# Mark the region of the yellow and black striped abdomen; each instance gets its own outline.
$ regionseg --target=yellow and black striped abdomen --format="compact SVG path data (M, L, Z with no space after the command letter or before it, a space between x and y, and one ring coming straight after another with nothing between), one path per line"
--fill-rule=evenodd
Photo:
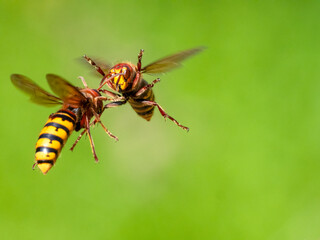
M149 88L138 97L130 98L129 97L128 101L136 113L140 116L148 121L150 120L153 115L154 110L154 106L152 105L147 105L140 102L145 101L154 101L155 99L154 93L153 92L151 88Z
M40 133L38 140L36 144L36 152L35 157L36 163L44 175L48 172L55 163L62 149L68 138L74 129L76 121L76 115L70 111L64 110L59 110L59 111L51 115Z

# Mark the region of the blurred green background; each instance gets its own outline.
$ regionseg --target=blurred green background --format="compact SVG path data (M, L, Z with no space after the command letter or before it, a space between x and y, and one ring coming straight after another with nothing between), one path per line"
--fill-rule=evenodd
M1 96L0 227L0 239L247 239L320 239L320 67L320 1L63 1L59 0L27 1L1 1L0 12ZM14 72L27 75L48 91L45 73L53 73L63 76L77 86L83 85L77 76L84 76L90 87L97 87L99 79L92 77L87 68L75 61L84 54L100 57L115 63L126 60L136 63L139 49L144 48L143 65L163 57L195 46L208 46L207 50L184 63L184 67L161 76L162 81L155 86L156 99L168 113L190 128L189 134L178 128L170 121L165 121L157 111L150 123L138 117L129 105L107 110L102 121L121 140L116 143L106 135L100 125L92 130L100 162L95 165L87 138L82 139L74 152L68 150L79 134L71 136L54 168L45 176L38 170L32 171L36 139L51 112L58 110L32 104L25 95L13 87L8 76ZM144 75L149 82L156 77Z

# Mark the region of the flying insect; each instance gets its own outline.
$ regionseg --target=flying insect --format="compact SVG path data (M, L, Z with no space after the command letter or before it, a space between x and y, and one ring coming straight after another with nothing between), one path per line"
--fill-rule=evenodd
M156 61L142 68L142 58L144 50L142 48L138 55L138 61L136 66L130 62L119 63L112 67L108 64L102 63L104 64L97 63L85 55L84 58L90 64L95 67L96 71L103 76L98 90L118 100L109 103L104 106L104 109L119 106L128 102L137 114L148 121L152 118L155 106L157 107L163 117L168 118L181 128L188 131L188 127L182 125L176 120L165 112L163 108L155 101L155 97L152 89L155 84L160 81L159 77L149 84L142 76L143 73L152 74L164 73L180 66L182 61L200 52L205 48L199 47L180 52ZM107 84L109 88L118 93L116 93L101 88Z
M63 105L57 112L50 115L48 120L40 133L36 144L35 163L33 167L37 165L44 175L47 173L55 163L61 151L67 140L73 131L78 131L84 129L72 147L72 151L84 133L88 134L90 143L94 159L98 161L92 137L90 131L90 127L98 123L102 126L106 133L113 139L118 140L104 125L101 121L100 117L104 109L104 101L110 100L106 97L101 95L98 90L89 88L84 79L80 76L85 88L78 88L74 86L66 80L54 74L47 74L46 77L51 90L58 96L55 96L43 89L26 76L18 74L11 74L11 82L19 89L30 96L30 100L35 103L46 106ZM90 122L93 117L94 121Z

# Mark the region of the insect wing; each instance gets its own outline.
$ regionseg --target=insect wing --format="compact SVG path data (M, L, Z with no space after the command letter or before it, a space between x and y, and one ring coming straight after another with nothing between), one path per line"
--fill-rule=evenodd
M143 68L142 67L142 72L154 74L155 73L162 73L167 72L173 69L181 66L181 62L186 59L204 50L206 48L202 47L197 47L199 48L195 48L183 51L167 57L163 58L152 63Z
M85 102L86 100L85 96L74 86L64 79L56 75L52 74L47 74L46 77L49 85L53 92L59 96L63 101L65 103L69 104L74 107L78 107L78 106L81 102Z
M43 89L26 76L18 74L12 74L11 76L11 80L14 85L19 89L25 93L30 96L30 100L35 103L38 104L46 106L54 106L58 104L62 104L62 103L61 99L49 93Z

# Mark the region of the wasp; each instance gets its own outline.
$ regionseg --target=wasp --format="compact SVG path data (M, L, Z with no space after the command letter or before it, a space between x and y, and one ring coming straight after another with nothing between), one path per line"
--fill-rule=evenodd
M167 72L177 67L181 66L181 62L186 59L202 51L205 47L199 47L180 52L156 61L142 68L142 57L145 50L141 49L138 55L138 59L137 66L129 62L119 63L114 66L113 67L107 64L97 64L90 58L84 55L85 60L95 68L97 72L103 76L98 89L113 98L118 99L118 101L113 101L105 105L103 109L119 106L128 102L137 114L148 121L152 118L155 106L157 107L161 114L165 119L168 118L181 128L188 131L188 127L182 125L176 120L165 112L165 110L155 101L155 97L152 89L155 84L160 81L159 77L149 84L142 76L143 73L151 74L155 74ZM107 90L101 89L104 85L108 85L110 89L111 89L121 94L119 95Z
M12 83L18 88L30 96L30 100L37 104L48 106L63 105L57 112L50 115L48 120L40 133L36 144L35 163L33 168L37 165L44 175L47 173L55 163L61 151L67 140L73 131L78 131L83 128L83 130L71 148L72 151L84 133L88 134L90 143L94 159L98 161L92 137L90 131L90 127L98 123L102 126L106 133L113 139L118 140L104 125L101 121L100 117L104 109L104 101L110 100L106 97L101 95L98 90L89 88L83 77L79 77L84 84L84 88L78 88L74 86L66 80L54 74L47 74L46 77L51 90L58 96L55 96L43 89L26 76L18 74L12 74L11 79ZM94 121L89 122L94 116Z

